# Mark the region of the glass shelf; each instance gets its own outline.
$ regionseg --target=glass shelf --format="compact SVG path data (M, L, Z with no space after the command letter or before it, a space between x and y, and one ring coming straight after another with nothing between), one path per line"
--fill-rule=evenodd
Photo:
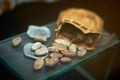
M83 57L82 58L74 57L70 63L64 64L59 63L55 66L50 68L46 67L45 66L42 70L36 71L34 71L33 68L34 60L26 57L23 52L23 48L26 43L31 42L35 42L27 36L26 31L25 33L19 34L15 36L2 41L0 41L0 60L12 73L18 77L18 79L31 80L43 80L52 79L52 78L57 76L69 70L70 70L79 65L96 57L103 53L103 51L105 51L118 44L119 42L120 41L116 38L115 38L108 44L103 47L104 46L96 47L96 49L92 51L88 51L86 55ZM51 33L51 37L45 44L46 46L50 46L53 41L55 37L54 38L55 34L55 30L54 32L56 25L56 23L54 22L46 25L49 29L50 27ZM15 37L17 36L21 36L23 40L22 42L19 46L15 48L11 46L11 40ZM98 41L98 45L100 43L107 42L112 37L109 37L103 36L99 42ZM106 31L103 32L108 34L110 34Z

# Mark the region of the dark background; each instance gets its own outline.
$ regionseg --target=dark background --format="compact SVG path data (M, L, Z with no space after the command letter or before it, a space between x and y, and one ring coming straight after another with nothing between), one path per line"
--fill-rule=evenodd
M61 1L53 3L41 3L37 2L25 3L18 5L12 10L4 12L0 17L0 40L2 40L18 34L26 31L28 27L30 24L39 25L44 25L57 20L57 19L59 12L65 9L74 7L77 8L84 8L93 11L103 18L104 22L104 27L107 31L111 33L115 33L120 40L120 7L119 0L61 0ZM82 65L88 72L98 80L100 80L104 78L105 76L105 74L108 69L109 63L111 59L112 56L114 56L112 62L110 72L108 79L111 80L111 79L120 78L120 58L119 60L120 55L119 52L120 46L119 46L115 48L114 47L114 51L107 51L106 54L100 56ZM15 79L11 77L13 75L8 75L9 71L5 70L1 63L1 74L10 78L11 79ZM74 73L76 71L69 72L69 74L70 76L70 73ZM75 73L77 76L74 77L81 77Z

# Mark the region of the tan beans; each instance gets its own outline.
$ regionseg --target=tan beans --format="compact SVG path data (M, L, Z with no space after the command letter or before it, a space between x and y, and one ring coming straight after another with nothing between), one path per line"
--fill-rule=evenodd
M43 68L44 64L44 60L41 58L37 58L34 63L34 67L33 65L34 70L39 70Z

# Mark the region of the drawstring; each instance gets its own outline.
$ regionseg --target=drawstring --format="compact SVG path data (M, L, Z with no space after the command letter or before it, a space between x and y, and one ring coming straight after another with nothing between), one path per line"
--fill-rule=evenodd
M116 36L114 33L110 34L103 33L102 36L112 37L108 40L110 41L106 41L105 43L102 43L95 46L103 46L109 44Z

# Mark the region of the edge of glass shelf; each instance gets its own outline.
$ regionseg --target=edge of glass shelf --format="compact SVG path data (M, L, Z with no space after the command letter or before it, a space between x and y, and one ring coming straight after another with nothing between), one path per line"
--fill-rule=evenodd
M103 53L103 51L100 51L97 53L97 55L95 54L92 55L92 56L89 56L81 61L71 64L70 66L67 66L64 68L55 72L56 72L47 76L46 78L44 78L44 80L48 80L49 79L49 80L52 79L60 75L63 73L67 72L68 71L81 64L88 61L91 60L99 56L99 55L102 55L100 53ZM5 59L0 56L0 60L13 74L20 79L23 80L22 76L19 74L9 65ZM105 50L107 50L113 47L116 47L117 45L119 45L120 42L119 39L115 39L115 43L110 45L109 47L106 49ZM4 40L0 41L0 43L3 43L11 39L16 36L14 36ZM26 34L26 32L22 33L18 35L23 35ZM55 24L55 22L53 22L51 23L50 26L51 24ZM46 24L49 25L49 24ZM17 35L16 35L17 36Z
M50 75L43 79L46 80L50 80L68 71L74 68L75 67L77 67L79 65L83 64L83 63L88 61L94 59L106 51L101 51L103 52L99 51L96 56L96 54L95 54L91 56L89 56L81 61L73 64L64 68L60 71L58 71ZM118 39L116 39L116 41L113 45L109 46L110 47L104 50L110 50L110 48L112 48L120 46L120 40Z

